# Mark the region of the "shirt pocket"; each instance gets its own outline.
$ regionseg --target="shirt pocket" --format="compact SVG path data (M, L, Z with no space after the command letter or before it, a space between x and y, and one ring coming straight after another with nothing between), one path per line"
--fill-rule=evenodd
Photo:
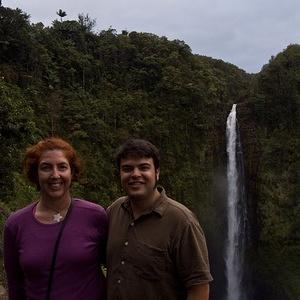
M162 277L166 269L167 259L167 250L159 248L143 243L138 243L135 254L133 256L133 265L136 272L138 276L144 279L153 281L157 280L161 280Z

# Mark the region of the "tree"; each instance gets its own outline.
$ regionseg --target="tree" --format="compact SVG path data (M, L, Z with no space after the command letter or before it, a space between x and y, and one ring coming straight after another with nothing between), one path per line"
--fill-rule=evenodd
M91 32L93 28L94 28L96 24L96 20L95 19L91 19L88 14L84 15L85 14L79 14L78 17L78 22L81 26L83 28L88 32Z
M5 202L12 198L15 192L14 185L13 174L19 170L19 164L20 152L29 141L34 138L37 131L33 120L34 114L33 110L28 105L28 103L22 94L22 90L16 86L8 84L1 80L0 83L0 142L1 146L0 153L0 199Z
M31 52L31 36L29 35L30 27L29 20L29 16L20 9L11 9L6 7L0 6L0 57L2 62L12 62L21 61L27 63L29 59L28 57Z
M59 11L55 13L61 18L61 22L62 22L62 18L66 16L67 16L66 12L61 9L59 9Z

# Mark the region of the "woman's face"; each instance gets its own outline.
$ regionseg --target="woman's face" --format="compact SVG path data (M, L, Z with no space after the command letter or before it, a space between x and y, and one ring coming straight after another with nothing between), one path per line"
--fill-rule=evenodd
M71 185L72 177L71 166L70 168L69 162L65 155L63 151L59 150L47 150L41 155L38 167L38 177L42 199L45 200L69 200L70 195L69 190Z

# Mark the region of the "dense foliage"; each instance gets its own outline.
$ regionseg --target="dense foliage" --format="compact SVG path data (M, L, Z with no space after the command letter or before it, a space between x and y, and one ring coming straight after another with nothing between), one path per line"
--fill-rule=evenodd
M114 162L114 153L117 146L128 137L142 137L150 140L162 150L161 184L167 189L169 195L184 203L196 212L207 234L214 280L212 287L213 299L221 299L224 292L224 270L223 251L225 238L226 172L225 121L233 103L238 103L238 114L243 138L252 239L248 255L251 261L255 299L300 299L299 281L300 249L299 155L300 59L300 45L292 45L269 62L258 75L250 75L230 64L207 57L192 54L188 45L178 40L171 41L153 34L123 31L119 33L112 29L94 32L95 21L84 15L79 15L78 20L66 21L53 21L52 26L46 28L42 23L30 24L28 15L21 11L0 7L0 196L2 210L6 212L17 209L36 198L36 192L23 178L21 168L22 155L26 146L50 135L62 136L74 145L84 161L85 170L82 182L73 186L73 193L106 206L121 194Z
M257 256L256 261L257 273L266 280L266 286L262 287L267 289L274 299L300 299L300 274L299 270L300 262L300 237L299 233L300 225L300 140L300 45L290 45L284 52L280 53L267 64L257 76L250 98L255 131L255 139L254 135L250 138L257 149L259 156L249 153L248 164L252 161L256 161L256 175L252 180L256 180L255 197L253 202L256 207L257 224Z

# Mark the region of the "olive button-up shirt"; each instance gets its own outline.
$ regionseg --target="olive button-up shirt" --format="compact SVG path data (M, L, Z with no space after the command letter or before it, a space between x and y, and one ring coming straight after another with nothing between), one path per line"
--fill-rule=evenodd
M138 218L134 220L130 204L130 200L126 197L119 198L108 208L109 222L109 235L107 251L108 285L108 300L185 300L188 287L196 284L209 282L213 279L210 274L207 250L204 234L194 214L183 205L167 197L163 189L160 189L161 195L155 206Z

